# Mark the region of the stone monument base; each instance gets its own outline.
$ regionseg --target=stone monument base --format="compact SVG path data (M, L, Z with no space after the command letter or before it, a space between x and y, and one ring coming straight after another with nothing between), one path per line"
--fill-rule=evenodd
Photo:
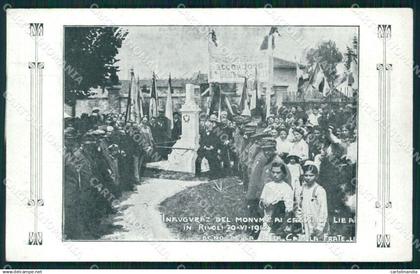
M197 158L197 152L194 150L177 149L173 149L172 153L168 155L168 160L148 163L147 166L149 168L153 168L163 170L173 171L186 173L195 174L196 169L195 166L195 162ZM173 147L176 148L176 143Z

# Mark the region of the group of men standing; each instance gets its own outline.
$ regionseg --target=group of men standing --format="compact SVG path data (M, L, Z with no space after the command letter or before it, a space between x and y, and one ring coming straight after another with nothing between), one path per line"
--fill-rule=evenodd
M149 119L145 115L139 123L125 120L124 114L111 113L107 114L100 113L99 109L95 108L90 115L84 114L79 117L65 119L64 139L65 143L65 192L64 202L65 206L64 230L66 239L90 239L99 237L102 233L100 224L101 218L114 211L122 191L133 190L136 184L141 184L141 178L144 174L146 163L150 161L159 161L165 159L171 146L181 134L181 122L178 114L174 114L173 127L165 116L163 111L159 108L159 116Z

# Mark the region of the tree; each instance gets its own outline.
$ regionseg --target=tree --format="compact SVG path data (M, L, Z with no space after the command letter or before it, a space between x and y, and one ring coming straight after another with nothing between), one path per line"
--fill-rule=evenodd
M129 31L116 27L69 27L65 29L65 62L64 66L65 78L65 102L72 107L72 116L75 116L75 104L77 99L82 99L91 95L89 89L100 86L104 89L107 85L111 85L119 82L118 77L116 73L120 70L115 64L119 60L115 58L119 50Z
M306 57L309 65L311 66L316 63L320 64L329 83L333 83L337 77L337 72L336 65L342 61L343 57L342 53L338 49L334 41L328 40L330 41L323 42L315 49L310 49L307 54Z

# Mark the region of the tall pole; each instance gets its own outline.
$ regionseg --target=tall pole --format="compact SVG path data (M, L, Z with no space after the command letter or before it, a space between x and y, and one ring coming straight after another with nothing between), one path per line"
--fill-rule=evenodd
M268 48L268 59L269 57L268 64L268 83L266 91L266 118L270 115L271 111L271 93L273 86L273 69L274 71L273 64L273 49L272 45L273 45L274 34L269 35Z
M208 76L209 92L209 96L207 108L206 113L209 117L211 111L211 107L213 99L213 90L212 83L210 80L212 76L211 75L211 47L210 43L211 35L212 35L210 30L208 36ZM201 98L200 99L201 101Z
M131 69L130 72L131 75L130 80L129 90L128 97L127 101L126 108L125 123L128 123L127 122L130 117L129 116L131 101L131 94L133 81L134 73L133 69Z

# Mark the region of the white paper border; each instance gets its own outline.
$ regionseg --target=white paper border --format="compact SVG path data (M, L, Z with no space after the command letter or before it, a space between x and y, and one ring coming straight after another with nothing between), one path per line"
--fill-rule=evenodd
M182 9L144 9L140 10L126 9L74 9L68 10L48 9L7 9L7 96L6 119L7 164L6 223L6 259L16 261L407 261L411 260L412 208L412 34L412 9ZM62 150L63 76L62 69L63 25L286 25L360 25L359 118L358 208L357 243L342 244L326 243L268 243L248 242L244 243L174 242L63 242L61 238L62 200ZM29 72L26 65L33 57L32 41L29 35L29 23L44 23L44 38L47 42L44 50L40 51L40 61L44 62L44 101L43 179L45 205L42 209L40 229L44 235L43 246L29 246L26 241L32 225L32 215L26 204L29 186L29 122L28 118L29 102ZM376 248L376 236L380 231L380 216L374 206L377 180L377 77L376 64L381 62L381 43L377 36L377 24L392 24L392 37L387 59L393 65L392 80L392 106L391 129L398 137L391 140L391 191L393 206L388 215L393 224L388 226L388 232L391 236L391 248Z

